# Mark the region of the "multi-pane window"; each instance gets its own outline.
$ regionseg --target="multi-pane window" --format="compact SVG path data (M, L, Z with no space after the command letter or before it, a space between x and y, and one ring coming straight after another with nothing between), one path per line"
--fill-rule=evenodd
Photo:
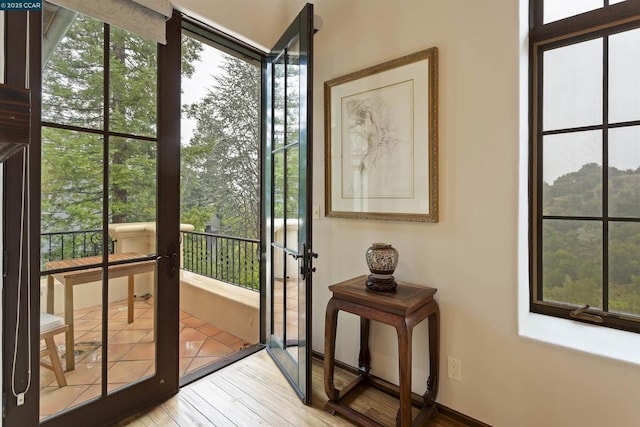
M531 90L532 94L531 135L531 311L628 330L640 331L640 3L635 1L605 0L560 1L554 0L532 0L531 59Z
M60 252L63 242L69 248L80 245L76 240L85 238L86 234L76 234L76 239L70 241L67 232L98 231L103 225L104 199L108 198L107 220L112 223L156 221L156 183L157 47L155 42L81 14L45 1L43 17L42 124L42 202L43 262L51 259L96 254L88 252L74 253Z

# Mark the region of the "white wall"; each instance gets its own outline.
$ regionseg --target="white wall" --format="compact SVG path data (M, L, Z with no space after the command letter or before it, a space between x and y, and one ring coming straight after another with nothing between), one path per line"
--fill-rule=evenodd
M519 107L519 64L521 53L518 0L315 0L315 10L324 20L324 27L315 37L314 157L314 204L324 205L324 181L323 81L433 46L440 48L440 224L420 224L324 218L314 222L314 250L320 254L314 279L313 349L323 351L324 315L330 284L367 272L363 253L372 242L390 242L401 252L396 277L403 281L437 287L442 319L439 403L495 426L640 426L640 366L529 340L518 336L518 167L521 138ZM286 14L267 25L260 13L266 1L243 1L240 7L227 0L211 0L201 12L217 23L229 26L263 46L270 46L287 24L281 18L291 19L301 8L304 1L280 0L276 9L286 6ZM372 340L373 373L392 379L397 378L395 336L390 328L374 325ZM337 356L347 363L356 364L358 324L354 317L340 314ZM414 331L415 389L422 393L427 375L425 324ZM446 378L446 356L454 356L462 361L463 382L458 384ZM253 27L261 25L263 33L258 34ZM243 20L231 19L222 18L240 15Z

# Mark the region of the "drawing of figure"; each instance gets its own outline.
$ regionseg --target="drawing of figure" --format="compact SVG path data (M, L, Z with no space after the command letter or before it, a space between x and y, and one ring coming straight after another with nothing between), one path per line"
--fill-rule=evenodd
M349 118L348 128L350 133L365 144L362 148L364 151L359 167L363 174L367 167L377 167L379 159L381 164L385 163L382 157L389 153L398 141L393 136L392 122L389 119L392 115L384 101L381 97L374 95L348 101L346 104L347 114Z
M355 94L342 99L342 151L343 155L342 196L348 198L369 199L383 197L399 198L404 197L411 197L413 189L413 138L412 91L411 82L404 82L370 91Z

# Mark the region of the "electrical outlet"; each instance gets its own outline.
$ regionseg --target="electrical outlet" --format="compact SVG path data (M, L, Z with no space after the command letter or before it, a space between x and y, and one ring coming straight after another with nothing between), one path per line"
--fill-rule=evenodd
M448 356L448 365L447 374L448 378L462 383L462 364L460 360Z

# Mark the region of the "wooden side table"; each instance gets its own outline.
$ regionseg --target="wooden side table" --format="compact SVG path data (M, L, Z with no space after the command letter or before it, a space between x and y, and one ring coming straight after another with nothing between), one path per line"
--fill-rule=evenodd
M325 410L333 414L337 413L352 421L365 426L376 426L380 424L365 415L354 410L342 401L355 391L367 386L372 386L400 398L400 406L396 419L397 424L403 427L424 425L434 412L438 386L439 348L439 308L433 297L438 289L399 283L395 292L389 293L370 291L366 287L367 276L364 275L330 286L333 295L328 304L326 314L325 339L324 379L326 393L329 399L325 406ZM360 373L356 379L341 390L334 388L335 346L338 312L341 310L360 316L361 324L359 363ZM371 320L395 326L398 337L399 371L399 387L383 380L370 375L369 329ZM428 318L429 344L429 359L430 371L425 394L421 397L411 393L412 349L412 331L415 325ZM412 399L413 403L422 404L420 412L412 422L411 411Z

